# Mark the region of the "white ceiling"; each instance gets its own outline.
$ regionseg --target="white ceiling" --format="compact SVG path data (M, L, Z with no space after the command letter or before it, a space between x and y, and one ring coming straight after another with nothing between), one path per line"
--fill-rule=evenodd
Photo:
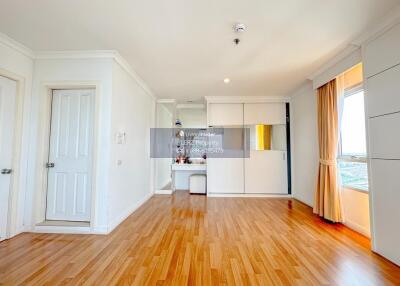
M227 95L247 96L287 95L302 84L310 74L316 71L321 65L339 52L368 27L399 4L399 0L283 0L132 0L33 0L0 0L0 31L35 50L52 50L111 49L119 51L159 98L176 98L180 100L198 100L204 96ZM247 31L239 36L242 41L239 46L234 46L232 41L235 36L232 27L237 20L247 25ZM229 84L222 83L225 77L232 78Z

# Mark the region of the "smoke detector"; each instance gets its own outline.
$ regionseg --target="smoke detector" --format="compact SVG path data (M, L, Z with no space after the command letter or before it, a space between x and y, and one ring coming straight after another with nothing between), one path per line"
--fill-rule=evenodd
M245 31L246 30L246 26L244 24L240 23L236 23L233 27L234 31L237 33L241 33Z

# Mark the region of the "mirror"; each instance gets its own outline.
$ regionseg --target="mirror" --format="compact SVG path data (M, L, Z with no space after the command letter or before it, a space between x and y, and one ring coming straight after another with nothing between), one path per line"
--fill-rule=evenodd
M284 124L272 125L258 124L249 126L250 132L250 150L257 151L277 150L282 151L287 151L286 140L286 125Z

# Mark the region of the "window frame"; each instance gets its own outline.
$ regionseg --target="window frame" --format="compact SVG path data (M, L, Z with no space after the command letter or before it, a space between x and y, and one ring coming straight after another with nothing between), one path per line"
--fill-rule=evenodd
M339 138L338 151L337 160L342 162L346 162L363 163L367 164L367 154L364 155L366 156L343 155L342 150L342 135L340 131ZM364 87L362 83L361 83L347 89L345 89L344 94L344 98L351 96L360 92L363 92L364 98L365 101L365 93ZM354 186L342 184L342 187L353 190L366 193L369 193L369 187L368 185L368 190L361 189ZM365 104L364 106L364 113L365 111Z

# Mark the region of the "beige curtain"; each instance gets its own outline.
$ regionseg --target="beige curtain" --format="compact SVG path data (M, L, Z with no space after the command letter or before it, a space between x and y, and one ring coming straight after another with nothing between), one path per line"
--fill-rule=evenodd
M315 197L314 213L324 218L333 222L342 222L341 212L340 191L337 175L337 162L336 162L338 142L338 117L337 94L337 86L336 79L328 83L318 89L317 94L318 122L318 133L320 160Z

